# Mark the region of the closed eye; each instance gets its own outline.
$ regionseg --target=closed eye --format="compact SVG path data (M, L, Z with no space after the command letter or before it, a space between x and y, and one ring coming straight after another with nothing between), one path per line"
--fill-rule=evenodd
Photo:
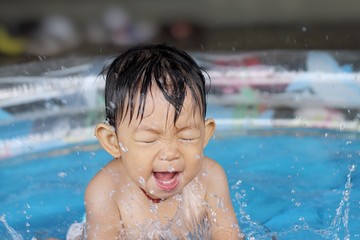
M155 143L158 139L158 135L156 134L151 133L147 132L140 132L134 136L134 140L139 143L149 144L151 143Z
M179 141L189 143L197 141L200 137L200 132L197 130L190 129L186 129L179 132L178 137Z
M193 142L197 140L199 138L180 138L179 140L183 142Z
M195 139L191 139L181 138L180 140L182 141L189 142L194 140Z
M154 143L157 141L155 140L137 140L137 142L142 143L148 143L146 144Z

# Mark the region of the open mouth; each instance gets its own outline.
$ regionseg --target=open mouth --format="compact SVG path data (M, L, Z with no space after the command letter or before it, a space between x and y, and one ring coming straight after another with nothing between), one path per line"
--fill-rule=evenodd
M179 182L178 176L178 172L153 172L157 186L161 189L166 191L170 191L176 188Z

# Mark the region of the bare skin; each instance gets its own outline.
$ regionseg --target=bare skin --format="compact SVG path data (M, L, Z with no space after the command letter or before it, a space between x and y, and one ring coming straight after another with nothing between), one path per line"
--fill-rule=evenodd
M114 158L111 162L102 169L93 179L87 188L85 197L86 207L87 231L88 239L120 239L127 238L126 233L130 232L135 236L143 230L139 227L149 222L158 222L164 226L178 216L178 209L180 205L179 197L185 189L191 187L196 190L196 197L203 202L198 212L198 216L206 216L210 223L211 227L210 231L211 239L243 239L240 231L231 201L225 172L217 162L203 155L203 151L215 129L215 123L213 119L203 120L198 109L193 109L191 94L186 95L184 106L178 119L174 125L173 118L174 110L164 98L162 94L157 88L153 88L146 101L144 119L130 119L128 115L122 122L118 123L116 130L111 126L104 124L99 124L96 129L96 135L102 145ZM173 231L183 231L180 227Z

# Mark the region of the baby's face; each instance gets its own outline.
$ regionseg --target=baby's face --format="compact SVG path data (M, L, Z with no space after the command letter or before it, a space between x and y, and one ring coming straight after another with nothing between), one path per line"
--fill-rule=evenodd
M130 178L141 188L154 198L168 198L180 192L184 186L196 177L202 167L203 159L203 150L207 142L206 133L208 127L205 127L206 123L201 116L199 110L194 111L192 102L191 92L187 93L181 113L175 125L173 120L174 116L174 108L168 103L159 89L153 88L147 97L145 106L144 117L141 122L136 117L137 112L133 115L135 116L129 124L129 116L126 116L125 120L118 125L117 130L117 136L121 152L121 160L125 167ZM139 105L135 105L136 110Z

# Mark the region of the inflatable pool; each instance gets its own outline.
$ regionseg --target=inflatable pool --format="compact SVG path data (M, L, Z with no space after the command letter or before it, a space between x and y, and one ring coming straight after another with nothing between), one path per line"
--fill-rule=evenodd
M288 51L265 51L240 53L191 53L200 65L205 68L209 77L208 116L217 119L217 131L206 150L207 154L220 162L228 173L232 197L240 225L249 239L348 239L359 238L360 214L358 164L360 156L360 87L359 72L360 54L348 52ZM93 134L95 124L104 121L103 97L104 79L98 74L111 57L101 56L96 58L78 57L40 61L0 68L0 187L0 235L5 239L42 239L48 237L65 238L67 229L73 222L81 221L84 210L83 195L87 182L110 158L99 146Z

